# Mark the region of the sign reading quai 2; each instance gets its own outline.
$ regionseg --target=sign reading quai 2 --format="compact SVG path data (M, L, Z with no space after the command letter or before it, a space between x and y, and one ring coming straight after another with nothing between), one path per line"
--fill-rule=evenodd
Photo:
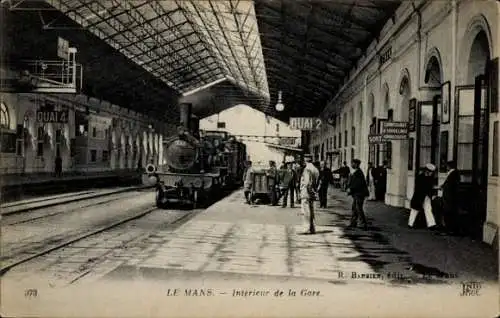
M322 124L322 120L320 118L308 117L291 117L290 120L290 129L295 130L318 130L320 129Z
M68 123L69 117L69 112L67 111L37 111L36 114L36 118L37 122L42 123Z

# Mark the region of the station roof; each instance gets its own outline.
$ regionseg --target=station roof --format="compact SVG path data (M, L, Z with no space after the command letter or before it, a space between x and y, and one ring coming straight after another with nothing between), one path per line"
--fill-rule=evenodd
M241 96L247 96L259 105L269 103L269 94L266 73L253 5L251 1L194 1L182 0L158 1L145 0L129 1L115 0L101 1L67 0L47 0L47 2L162 81L170 87L183 94L225 78L239 88Z
M398 7L402 1L386 0L317 0L313 1L297 0L256 0L255 4L270 90L273 94L272 106L276 104L277 91L282 90L287 117L305 117L318 115L339 90L347 76L373 40L377 38L382 28Z
M129 1L119 0L99 1L77 0L44 0L49 4L102 42L107 44L132 62L127 69L142 70L148 73L148 84L136 89L137 93L152 94L149 83L154 81L154 91L169 88L180 94L180 99L193 102L195 111L200 117L207 116L239 103L244 103L284 121L291 116L317 116L339 89L348 73L402 1L337 0L327 1L283 0L167 0L143 0ZM109 75L95 72L86 80L95 82L96 91L104 91L111 84L127 87L119 92L126 95L131 86L118 77L113 80ZM284 112L278 113L273 109L279 89L283 92ZM105 50L101 46L78 48L96 57ZM10 0L11 7L26 7L30 1ZM109 58L101 63L114 63Z

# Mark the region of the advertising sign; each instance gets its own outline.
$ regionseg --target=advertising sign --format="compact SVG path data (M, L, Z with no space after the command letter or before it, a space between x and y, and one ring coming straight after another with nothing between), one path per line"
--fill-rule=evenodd
M314 117L291 117L290 120L290 129L295 130L309 130L309 131L322 129L321 128L322 124L322 119Z
M296 146L298 138L292 137L280 137L279 140L279 145L286 146Z
M60 37L58 37L57 50L57 56L63 59L67 59L68 54L69 50L69 42L66 40Z
M383 122L382 125L382 134L385 140L403 140L408 139L409 127L408 122Z

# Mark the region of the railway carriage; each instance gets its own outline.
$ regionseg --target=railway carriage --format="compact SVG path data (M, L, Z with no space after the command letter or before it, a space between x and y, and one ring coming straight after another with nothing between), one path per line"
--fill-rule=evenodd
M219 199L225 191L231 190L241 185L246 154L246 146L226 132L214 131L199 131L199 119L191 115L191 104L180 104L181 124L176 135L164 141L166 166L156 167L150 164L146 169L146 182L152 182L156 187L156 205L161 208L165 207L170 203L188 204L196 208L200 204Z

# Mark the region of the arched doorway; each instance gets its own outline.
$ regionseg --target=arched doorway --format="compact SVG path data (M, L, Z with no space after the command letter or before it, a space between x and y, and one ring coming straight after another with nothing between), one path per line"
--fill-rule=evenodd
M478 32L473 41L470 51L467 68L467 78L466 76L467 83L471 84L475 82L476 77L484 74L487 63L490 57L490 52L488 38L485 31L482 30Z
M498 120L498 114L490 114L489 107L496 107L497 100L490 106L488 99L490 88L487 79L494 67L490 67L491 49L488 33L487 24L483 25L480 23L471 29L464 40L464 45L471 45L464 50L469 55L463 57L462 61L466 66L462 76L465 86L457 86L457 119L454 148L454 155L461 177L461 190L458 199L461 210L466 211L467 226L466 230L472 237L481 238L483 234L483 228L487 229L487 216L488 204L492 204L493 198L488 198L489 158L493 153L488 149L490 134L490 127L495 119ZM498 192L497 188L489 192ZM497 81L494 86L498 85Z

